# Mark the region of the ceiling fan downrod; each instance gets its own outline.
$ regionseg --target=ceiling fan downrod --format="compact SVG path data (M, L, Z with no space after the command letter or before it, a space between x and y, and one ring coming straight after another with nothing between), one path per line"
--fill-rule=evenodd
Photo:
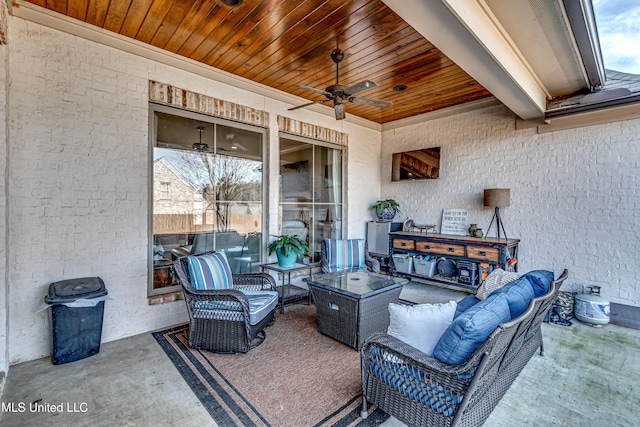
M338 48L337 48L333 50L331 54L331 58L336 65L336 84L338 84L339 80L339 64L342 60L344 57L344 52L343 52Z

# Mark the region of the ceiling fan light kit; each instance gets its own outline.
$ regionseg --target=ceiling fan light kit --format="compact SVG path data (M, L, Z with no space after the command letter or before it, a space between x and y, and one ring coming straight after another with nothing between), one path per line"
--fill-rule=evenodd
M205 151L209 148L208 144L202 142L202 134L204 130L204 127L199 126L197 129L199 133L199 142L197 142L192 145L192 148L196 150L197 151Z
M295 107L289 108L290 111L316 104L331 101L333 101L335 116L337 120L341 120L346 117L344 103L345 99L348 102L382 108L388 108L392 106L391 102L369 99L368 98L354 97L355 94L378 86L375 82L369 80L365 80L349 87L339 84L339 64L344 58L344 52L337 48L331 52L331 59L336 65L336 83L323 90L301 85L295 85L295 87L324 95L326 99L306 103Z

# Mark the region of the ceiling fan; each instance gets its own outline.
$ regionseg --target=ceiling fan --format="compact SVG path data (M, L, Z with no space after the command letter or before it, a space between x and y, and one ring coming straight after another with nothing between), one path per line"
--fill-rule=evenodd
M366 80L349 87L339 84L339 64L344 57L344 53L337 47L331 54L331 58L336 65L336 83L323 90L301 85L295 85L296 87L324 95L327 99L311 102L288 109L293 110L324 102L333 101L335 115L337 120L341 120L345 118L344 101L372 106L382 108L388 108L392 106L391 102L370 99L352 96L355 94L377 86L374 81Z

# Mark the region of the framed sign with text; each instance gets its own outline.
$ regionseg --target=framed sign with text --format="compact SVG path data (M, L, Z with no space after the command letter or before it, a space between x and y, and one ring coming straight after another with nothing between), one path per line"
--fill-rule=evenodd
M466 236L468 233L468 213L466 209L443 209L441 232L442 234L459 235Z

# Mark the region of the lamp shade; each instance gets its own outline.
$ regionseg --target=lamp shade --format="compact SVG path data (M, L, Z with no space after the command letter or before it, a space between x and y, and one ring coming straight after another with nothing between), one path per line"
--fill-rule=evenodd
M510 206L510 189L506 188L498 188L494 189L484 189L484 207L503 207Z

